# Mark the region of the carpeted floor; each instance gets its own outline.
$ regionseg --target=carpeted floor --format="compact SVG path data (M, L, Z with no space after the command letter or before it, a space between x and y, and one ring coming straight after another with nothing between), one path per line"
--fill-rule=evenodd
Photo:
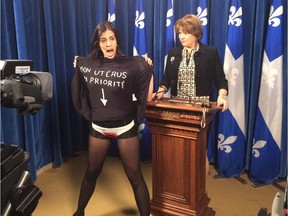
M259 187L253 187L246 174L241 175L240 180L246 181L246 185L235 179L217 178L217 172L211 164L207 181L207 188L208 196L211 200L208 207L213 208L217 216L257 216L262 208L262 212L271 212L272 204L275 196L280 190L272 185L268 185ZM76 206L81 182L86 166L86 152L82 152L78 155L71 158L59 168L53 168L49 165L40 170L35 184L40 188L43 193L37 207L33 213L33 216L72 216ZM121 162L118 158L112 157L107 157L103 170L98 180L96 189L86 209L86 216L138 216L138 214L131 187L122 168ZM151 162L142 163L142 170L151 195L152 193L152 179ZM279 184L284 186L285 182Z

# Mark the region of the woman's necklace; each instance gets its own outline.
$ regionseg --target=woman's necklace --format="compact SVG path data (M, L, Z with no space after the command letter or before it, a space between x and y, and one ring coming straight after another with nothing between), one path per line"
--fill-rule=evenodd
M186 51L186 57L188 61L189 61L191 54L194 50L194 52L198 51L199 47L199 43L197 42L196 41L193 48L191 48L185 47Z
M197 42L195 42L194 48L191 48L185 47L186 51L186 58L187 62L189 62L191 55L192 52L194 52L198 51L199 47L199 43Z

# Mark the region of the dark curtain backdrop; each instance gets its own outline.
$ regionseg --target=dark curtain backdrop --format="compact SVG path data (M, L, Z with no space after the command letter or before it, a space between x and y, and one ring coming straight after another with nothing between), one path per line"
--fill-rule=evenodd
M1 54L0 59L31 59L34 63L33 71L41 71L50 72L53 77L53 97L51 101L47 101L42 109L32 116L21 116L16 109L9 109L1 106L1 142L20 146L30 154L29 168L35 180L37 170L51 162L55 166L60 166L65 158L80 150L86 149L87 145L88 128L87 123L74 109L71 99L70 90L70 85L73 74L73 59L75 55L87 55L90 51L90 42L94 27L101 21L107 20L107 10L108 6L106 0L63 0L59 1L43 0L1 0ZM255 122L255 111L257 106L261 72L261 66L268 18L271 0L242 0L243 9L245 90L246 116L242 116L247 120L247 154L246 165L248 173L251 150L251 146ZM144 0L144 5L146 16L146 26L148 55L153 59L155 75L155 90L163 75L164 59L166 10L167 0ZM229 0L210 0L209 5L209 44L217 47L223 61L224 56ZM136 0L115 0L116 24L121 33L124 50L127 55L133 55L135 7ZM284 6L284 39L284 72L283 81L284 85L283 92L284 99L283 126L283 151L287 151L287 1L283 0ZM175 20L189 13L196 13L198 0L174 0L174 12ZM281 178L287 175L287 152L282 155L281 170Z

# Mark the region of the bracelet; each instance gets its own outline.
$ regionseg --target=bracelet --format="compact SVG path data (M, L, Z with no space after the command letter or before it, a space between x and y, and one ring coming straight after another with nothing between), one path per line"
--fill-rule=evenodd
M168 92L167 91L167 89L164 85L160 85L159 88L163 88L164 89L164 93Z

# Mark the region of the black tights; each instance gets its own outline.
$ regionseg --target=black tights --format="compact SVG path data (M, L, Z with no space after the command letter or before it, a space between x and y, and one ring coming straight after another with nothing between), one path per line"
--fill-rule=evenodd
M144 179L141 172L139 151L140 145L138 136L134 136L129 138L117 140L118 147L124 169L127 176L133 189L134 194L137 206L141 216L150 216L150 199L148 190ZM88 203L94 191L96 184L97 179L103 167L104 162L105 158L110 146L110 139L101 139L90 136L89 137L88 165L88 166L82 182L78 203L77 211L72 216L84 216L84 210Z

